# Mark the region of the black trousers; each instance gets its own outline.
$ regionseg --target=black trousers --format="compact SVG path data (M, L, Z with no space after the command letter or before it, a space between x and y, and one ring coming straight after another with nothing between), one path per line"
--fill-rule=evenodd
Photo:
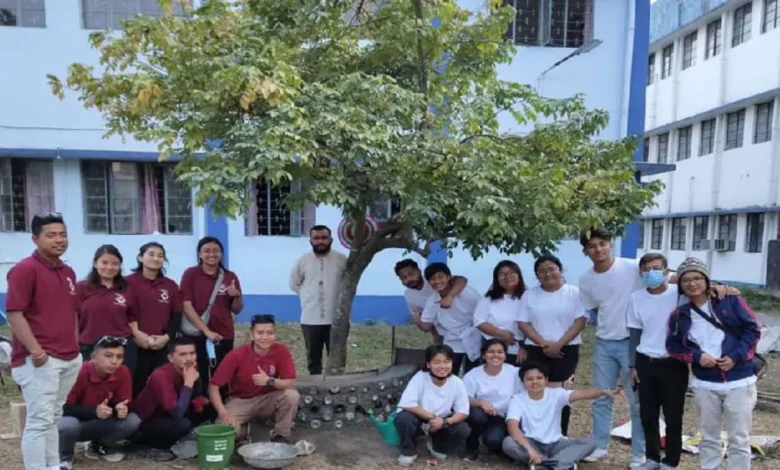
M464 376L468 372L479 364L479 361L471 361L465 353L455 353L454 356L452 373L457 376L458 375ZM462 375L460 373L461 366L462 364L464 369Z
M301 324L307 355L307 359L308 371L310 375L318 375L323 373L323 348L325 348L329 356L330 348L330 341L331 325L311 325Z
M124 357L123 364L130 370L131 376L133 375L137 364L138 348L132 336L126 338L127 342L124 348ZM84 361L91 360L91 355L94 350L95 344L80 344L80 352Z
M422 425L424 421L415 415L406 411L401 411L396 417L394 423L400 438L400 455L409 456L417 455L417 439L423 434L422 429ZM467 439L471 432L469 425L465 422L461 422L455 425L443 428L436 432L431 434L433 450L445 454L449 454L460 446Z
M197 363L202 383L207 387L211 376L216 368L222 360L234 348L234 340L222 340L214 345L215 347L216 359L215 364L211 365L208 355L206 345L207 338L203 336L193 338L196 344Z
M653 359L641 353L636 354L636 368L640 383L638 387L641 420L645 435L647 459L657 463L663 463L675 468L679 464L682 448L682 431L685 397L688 386L689 374L687 365L674 359ZM662 409L666 426L666 440L665 457L661 460L661 445L659 427L659 417Z
M499 416L488 416L481 408L475 407L471 407L469 416L467 422L471 428L471 432L466 442L466 448L471 451L478 450L480 437L484 445L492 452L498 452L502 450L502 444L504 439L508 434L505 419Z
M166 348L155 350L138 348L137 362L135 372L133 376L133 397L137 396L145 386L150 376L155 369L167 362L167 353Z
M208 421L214 421L218 415L211 404L205 406L202 413L197 413L191 408L186 412L184 417L180 418L176 418L171 416L153 417L142 422L137 433L132 440L135 443L144 446L159 449L168 449L172 446L180 439L184 437L194 428Z

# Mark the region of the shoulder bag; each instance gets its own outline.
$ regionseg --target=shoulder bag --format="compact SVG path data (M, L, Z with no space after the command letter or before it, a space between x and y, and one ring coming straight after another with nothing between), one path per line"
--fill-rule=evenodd
M210 313L220 289L220 287L224 278L224 270L220 269L218 276L205 311L200 316L201 320L206 324L208 324L210 317ZM203 332L196 327L189 319L186 314L182 314L181 327L181 331L184 335L196 337L203 335Z

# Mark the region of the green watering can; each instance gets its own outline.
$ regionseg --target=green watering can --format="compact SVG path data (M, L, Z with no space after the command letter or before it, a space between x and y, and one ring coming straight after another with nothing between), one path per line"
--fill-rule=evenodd
M374 415L373 410L369 410L366 414L367 418L372 422L379 432L384 442L391 446L400 446L400 438L394 423L395 418L398 413L397 410L387 416L386 420L382 421L378 420L376 416Z

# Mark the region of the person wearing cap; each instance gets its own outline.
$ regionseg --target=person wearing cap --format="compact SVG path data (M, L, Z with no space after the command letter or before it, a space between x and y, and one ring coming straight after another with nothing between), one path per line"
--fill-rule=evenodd
M722 458L721 432L725 430L728 437L727 462L728 470L745 470L751 468L751 453L749 440L752 421L752 411L757 401L755 356L760 330L755 316L742 296L729 296L719 299L713 295L709 271L703 262L695 258L687 258L677 269L679 289L686 299L671 315L668 321L666 348L670 356L691 365L693 376L692 385L702 438L699 446L701 469L720 469Z
M83 363L77 379L67 398L59 425L60 469L72 469L76 442L91 441L84 456L91 459L100 459L110 462L117 462L125 458L123 454L114 450L118 442L131 436L138 428L141 422L137 414L128 411L132 395L132 382L130 370L123 364L126 339L107 335L96 342L90 360Z
M9 270L7 277L8 286L6 301L7 318L13 334L11 367L13 379L21 389L26 406L26 421L21 444L23 465L26 470L58 469L60 465L58 424L65 401L79 373L82 363L78 342L78 326L76 310L76 274L60 258L68 249L68 233L61 214L49 213L34 216L31 223L32 239L37 248L32 255L20 261Z

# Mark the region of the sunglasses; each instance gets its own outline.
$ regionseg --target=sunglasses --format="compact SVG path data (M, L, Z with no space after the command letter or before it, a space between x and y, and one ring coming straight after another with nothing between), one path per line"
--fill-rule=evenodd
M127 338L107 335L101 338L95 345L97 347L115 347L122 346L124 347L127 343Z

